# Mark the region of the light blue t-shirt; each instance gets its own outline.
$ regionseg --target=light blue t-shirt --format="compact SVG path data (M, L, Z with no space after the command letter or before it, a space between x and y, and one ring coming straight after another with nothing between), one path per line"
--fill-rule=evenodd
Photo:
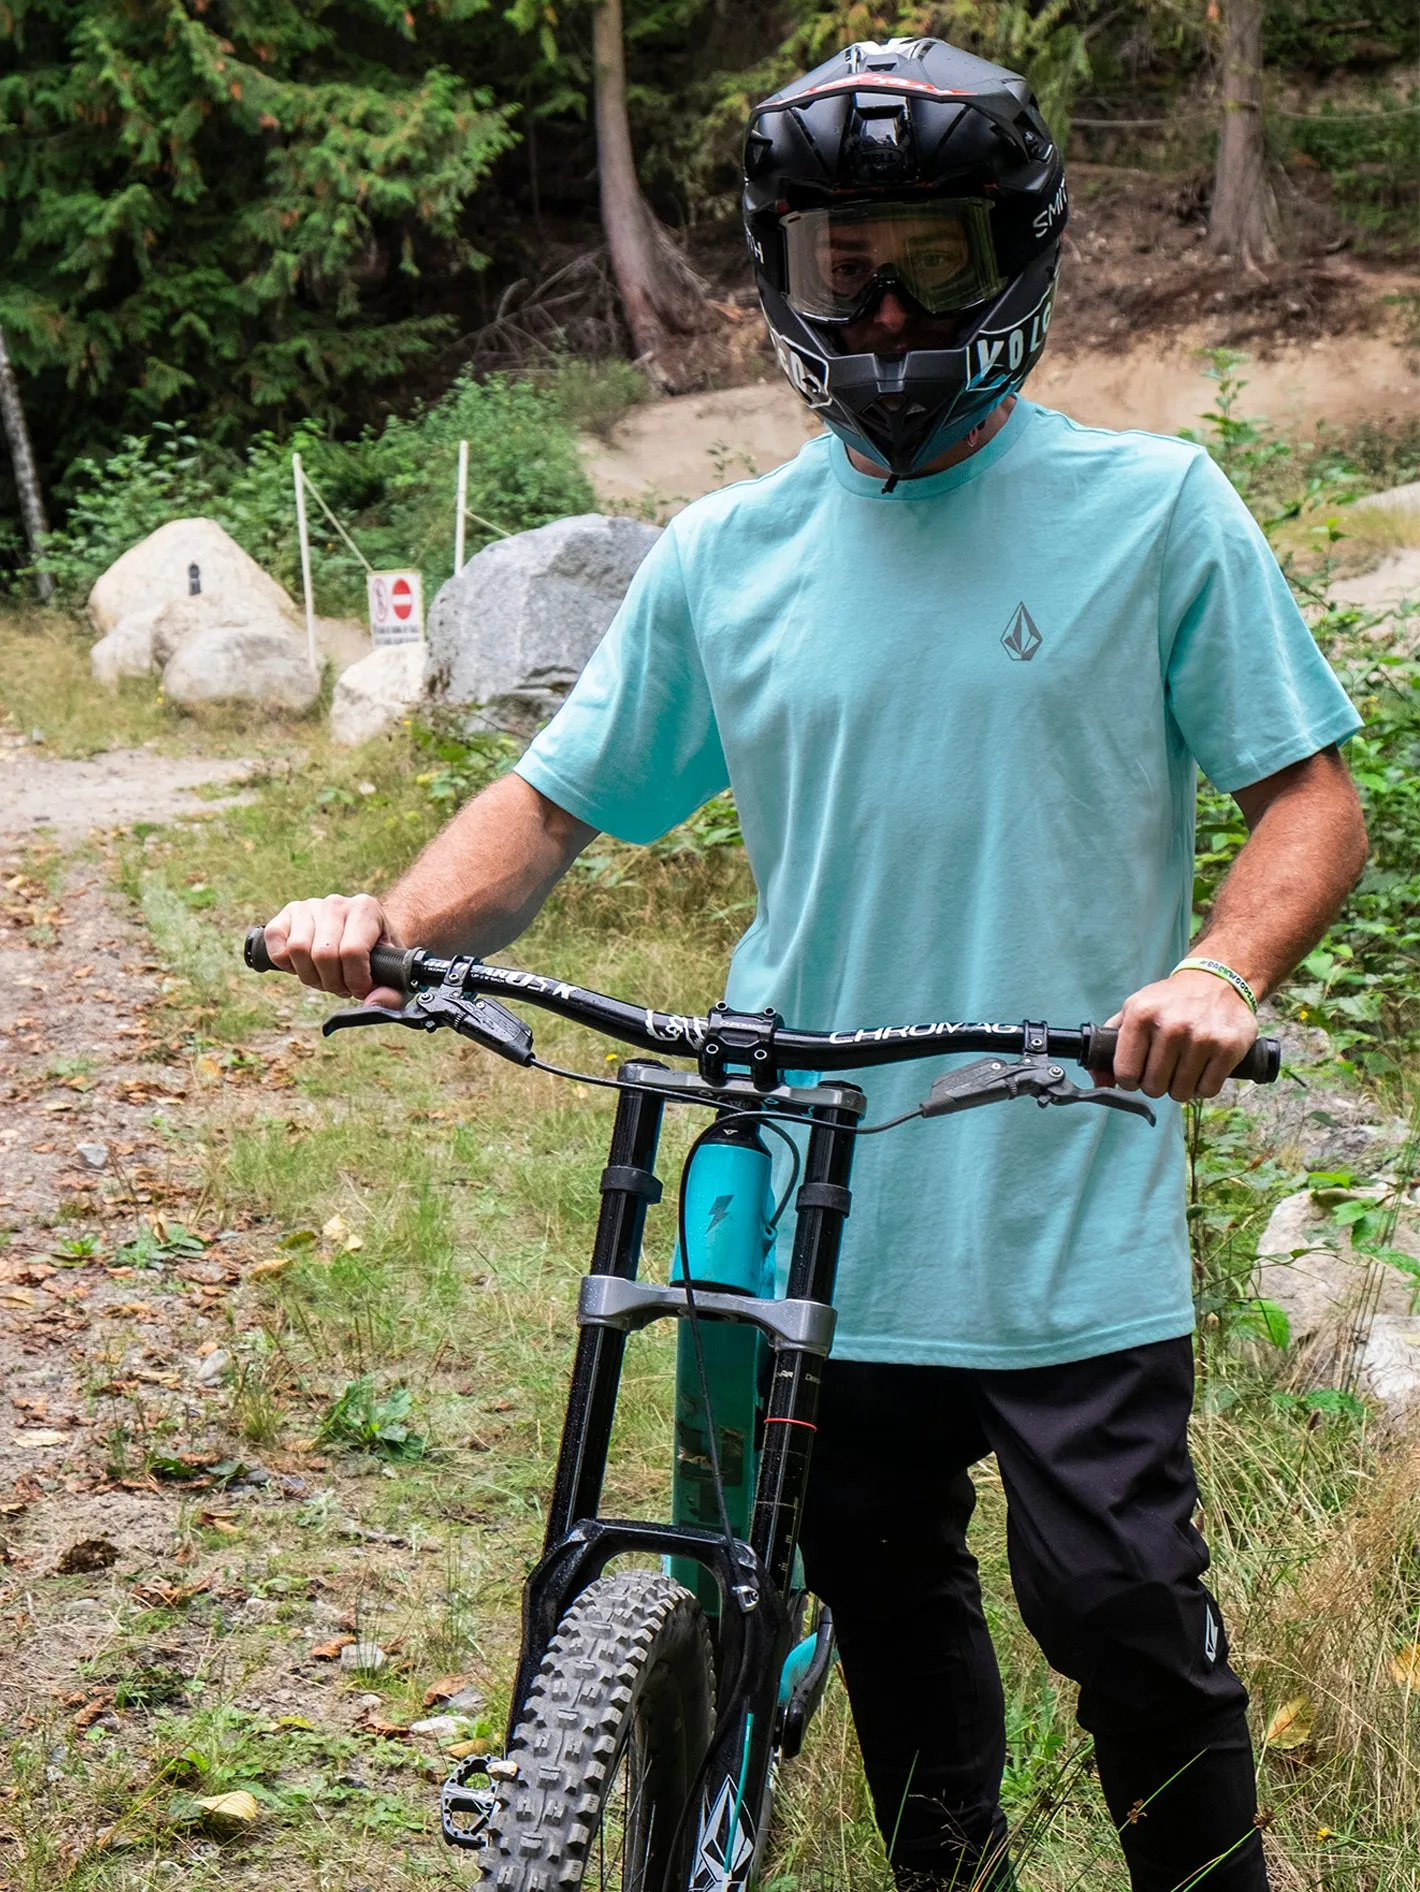
M776 1008L796 1028L837 1029L948 1019L1103 1021L1138 987L1167 974L1187 948L1193 872L1195 761L1222 791L1248 785L1353 733L1360 721L1315 645L1256 523L1203 450L1175 439L1089 429L1023 400L994 439L958 467L884 491L824 435L771 475L708 495L676 517L640 569L619 614L563 708L517 765L524 779L573 815L627 842L655 839L728 784L733 788L759 897L756 917L734 952L727 996L740 1009ZM1180 1112L1165 1098L1158 1126L1095 1107L1041 1110L1021 1101L860 1140L839 1277L837 1358L998 1368L1058 1363L1181 1335L1193 1327ZM928 1060L860 1072L873 1120L911 1109L950 1060ZM674 1009L684 995L647 993L646 1001Z

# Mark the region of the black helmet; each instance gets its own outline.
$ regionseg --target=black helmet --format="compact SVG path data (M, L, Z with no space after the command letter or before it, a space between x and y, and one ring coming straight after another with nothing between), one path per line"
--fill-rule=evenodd
M792 385L834 432L900 477L910 474L960 440L1024 382L1042 352L1051 315L1067 198L1062 160L1024 79L934 38L854 44L753 109L745 146L744 221L761 297L777 358ZM948 345L893 356L847 352L841 330L875 309L889 286L920 314L956 320Z

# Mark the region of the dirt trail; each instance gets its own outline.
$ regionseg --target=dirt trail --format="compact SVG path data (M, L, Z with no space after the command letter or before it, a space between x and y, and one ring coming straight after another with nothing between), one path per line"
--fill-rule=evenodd
M169 758L144 749L110 750L86 760L54 759L20 735L0 735L0 838L21 838L41 831L73 840L97 830L129 827L138 822L162 823L251 800L250 795L229 795L216 802L198 797L197 788L242 781L252 774L252 762L204 757Z
M669 511L721 485L771 470L793 456L816 427L811 414L778 376L751 386L669 399L635 409L618 428L612 445L587 442L588 471L603 502L659 502ZM1420 415L1420 378L1413 370L1416 354L1379 335L1327 336L1280 349L1270 360L1251 360L1242 371L1247 383L1241 411L1266 415L1285 433L1309 431L1320 418L1342 428L1358 421ZM1193 424L1211 403L1212 387L1200 374L1201 332L1183 331L1175 336L1112 349L1047 352L1027 390L1031 397L1087 425L1171 433Z
M138 1754L148 1736L143 1704L123 1696L137 1673L162 1701L181 1701L191 1677L222 1685L240 1705L304 1716L312 1727L352 1731L377 1697L355 1695L328 1642L353 1629L408 1544L340 1522L360 1509L361 1487L310 1448L254 1447L237 1432L232 1383L262 1312L243 1272L271 1253L272 1233L254 1224L220 1228L204 1205L204 1140L222 1132L210 1099L230 1083L269 1112L305 1042L271 1035L242 1048L242 1066L229 1072L170 1037L159 1003L162 972L142 927L107 885L111 863L75 859L73 844L135 814L129 795L141 784L148 819L189 812L190 785L249 773L250 765L126 753L120 765L27 758L11 765L34 793L36 775L63 815L54 839L0 847L0 1648L0 1746L40 1728L62 1744L68 1732L104 1728ZM328 1555L290 1610L263 1599L259 1577L307 1503L332 1516L349 1547ZM226 1867L227 1884L261 1884L256 1858ZM75 1826L62 1842L71 1857L95 1836ZM234 1557L223 1545L249 1537L263 1555ZM0 1818L0 1885L6 1884L7 1833Z

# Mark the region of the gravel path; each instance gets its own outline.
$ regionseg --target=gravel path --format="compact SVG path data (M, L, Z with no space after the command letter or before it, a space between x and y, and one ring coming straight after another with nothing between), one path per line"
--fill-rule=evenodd
M0 733L0 838L12 840L51 835L69 842L94 831L130 826L139 821L160 823L252 799L236 793L215 802L194 793L199 787L240 783L251 775L253 765L249 760L162 756L145 749L113 750L82 761L51 758L22 735Z

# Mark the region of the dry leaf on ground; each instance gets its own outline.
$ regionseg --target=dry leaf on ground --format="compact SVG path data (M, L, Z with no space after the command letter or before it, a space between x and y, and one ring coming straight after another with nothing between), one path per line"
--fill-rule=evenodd
M456 1696L464 1690L476 1687L476 1678L469 1674L455 1673L441 1677L426 1688L423 1695L423 1706L430 1707Z
M253 1826L260 1818L260 1808L252 1794L244 1790L237 1790L214 1796L201 1798L196 1802L203 1814L203 1824L218 1832L239 1832Z
M279 1276L295 1265L297 1257L293 1255L287 1257L265 1260L257 1263L246 1269L246 1280L253 1281Z
M478 1737L466 1741L452 1744L444 1749L445 1756L450 1759L461 1760L470 1756L486 1754L489 1750L489 1740L485 1737Z
M80 1574L94 1572L108 1568L117 1561L121 1553L118 1547L106 1538L97 1537L78 1541L65 1549L59 1557L56 1568L58 1574Z
M1277 1709L1268 1723L1264 1737L1264 1746L1288 1753L1302 1747L1312 1738L1313 1707L1309 1697L1302 1695L1290 1700Z
M138 1583L133 1590L134 1600L148 1608L180 1608L210 1588L211 1578L205 1578L188 1585L173 1584L161 1578L151 1578Z
M1391 1676L1398 1685L1411 1689L1420 1689L1420 1643L1411 1642L1393 1656L1390 1667Z

